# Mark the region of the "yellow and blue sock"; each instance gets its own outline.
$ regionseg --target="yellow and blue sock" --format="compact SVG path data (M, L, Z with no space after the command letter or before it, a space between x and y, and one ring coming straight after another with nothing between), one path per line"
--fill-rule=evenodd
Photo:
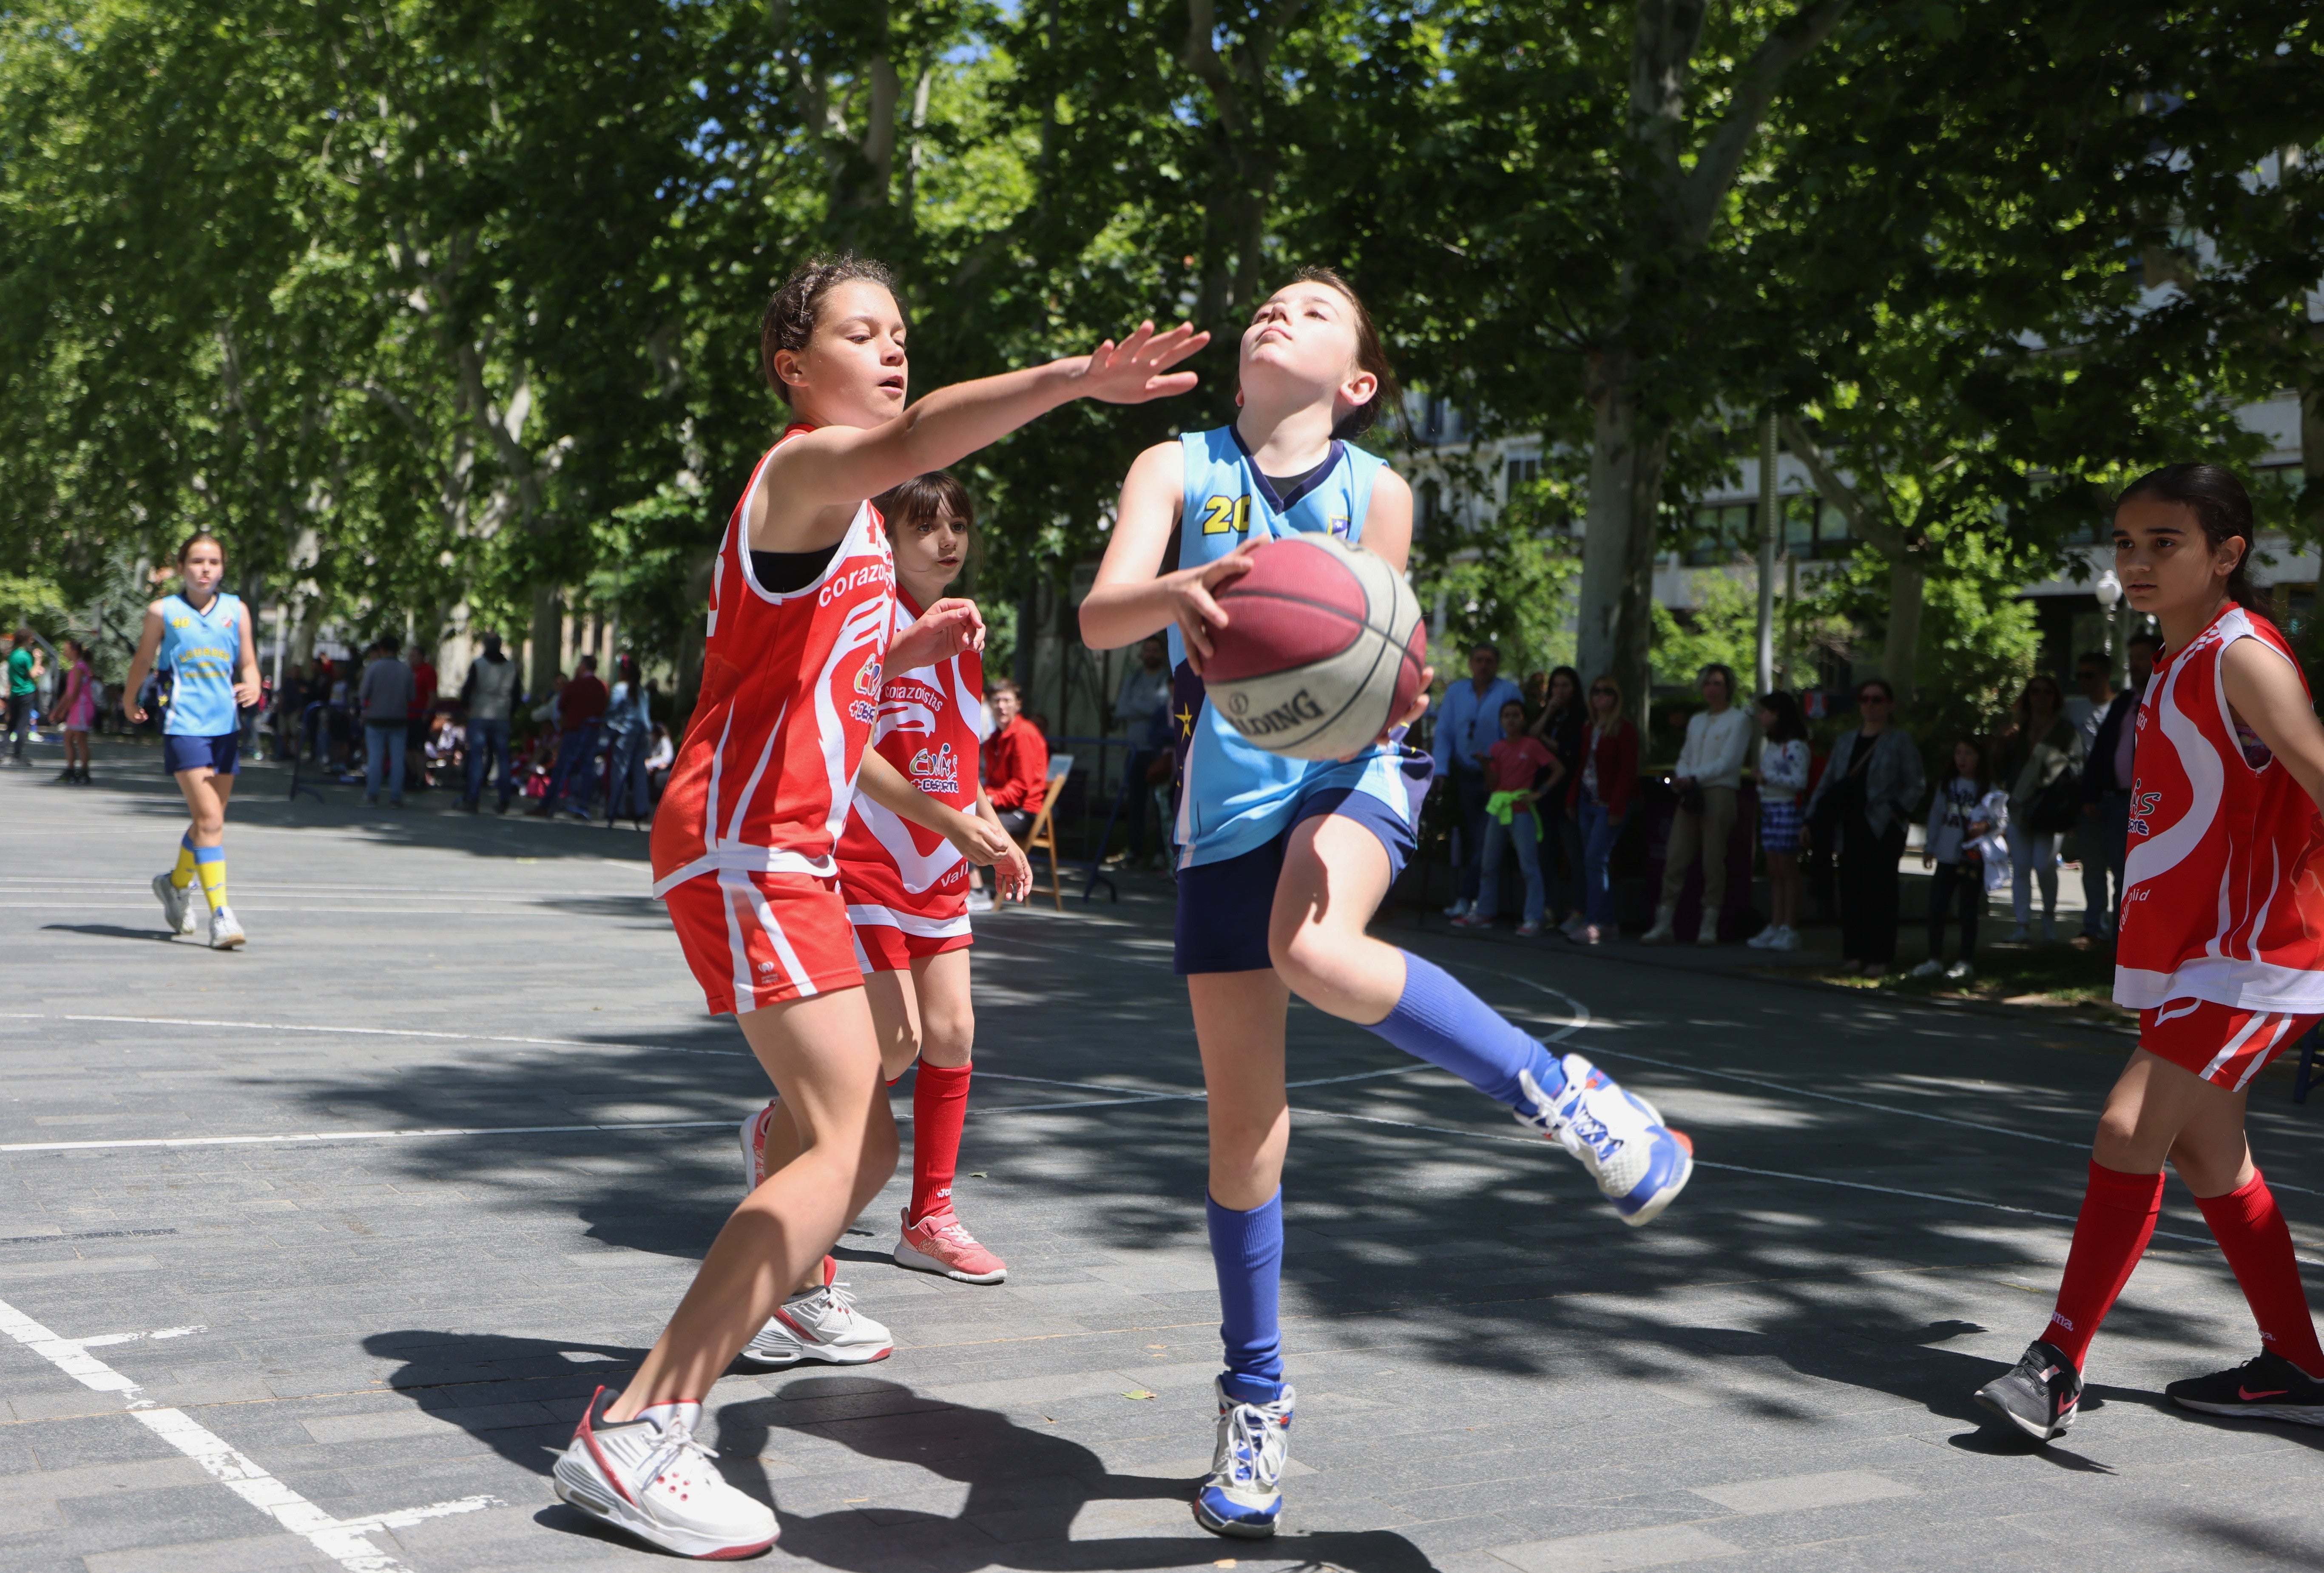
M170 874L171 884L180 890L185 889L194 878L197 866L197 851L190 839L189 830L182 838L175 865Z
M1284 1240L1280 1190L1266 1203L1250 1211L1233 1211L1206 1197L1207 1223L1222 1304L1222 1333L1227 1371L1222 1383L1230 1396L1242 1402L1270 1403L1280 1397L1283 1390L1279 1321L1279 1284Z
M1544 1094L1554 1096L1566 1082L1560 1060L1541 1043L1517 1028L1442 969L1411 952L1404 952L1407 980L1397 1004L1385 1019L1367 1028L1408 1053L1453 1073L1497 1101L1514 1108L1526 1100L1518 1073L1529 1069Z
M226 906L226 882L225 859L222 847L206 847L193 849L196 869L212 912Z

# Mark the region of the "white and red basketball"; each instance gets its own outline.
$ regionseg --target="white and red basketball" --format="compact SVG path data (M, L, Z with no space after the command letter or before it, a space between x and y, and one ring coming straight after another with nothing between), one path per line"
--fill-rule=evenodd
M1401 575L1377 555L1323 533L1302 533L1275 539L1252 550L1252 569L1213 593L1231 621L1213 634L1213 653L1203 665L1208 699L1247 742L1272 752L1308 760L1337 759L1368 748L1420 692L1427 638L1418 602Z

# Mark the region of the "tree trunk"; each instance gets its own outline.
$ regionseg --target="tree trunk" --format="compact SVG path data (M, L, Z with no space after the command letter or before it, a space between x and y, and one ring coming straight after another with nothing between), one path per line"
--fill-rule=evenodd
M1609 673L1623 685L1632 718L1644 722L1650 697L1653 570L1656 514L1667 449L1667 434L1641 431L1638 400L1627 354L1618 347L1601 352L1592 373L1593 433L1582 585L1579 597L1577 651L1585 682Z
M528 689L537 703L552 691L562 674L560 663L563 652L564 609L561 587L549 581L534 586L530 632L531 669L528 676Z
M1907 551L1890 557L1890 601L1882 673L1894 689L1896 701L1895 715L1907 715L1914 701L1922 617L1924 603L1925 570L1919 554Z

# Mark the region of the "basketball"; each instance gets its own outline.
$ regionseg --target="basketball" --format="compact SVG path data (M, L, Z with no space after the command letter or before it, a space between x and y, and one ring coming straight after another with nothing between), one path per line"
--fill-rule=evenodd
M1308 760L1337 759L1369 747L1420 691L1427 636L1417 600L1399 573L1374 553L1326 534L1300 532L1255 548L1250 569L1213 593L1231 622L1213 634L1213 652L1203 671L1209 699L1246 742L1275 753Z

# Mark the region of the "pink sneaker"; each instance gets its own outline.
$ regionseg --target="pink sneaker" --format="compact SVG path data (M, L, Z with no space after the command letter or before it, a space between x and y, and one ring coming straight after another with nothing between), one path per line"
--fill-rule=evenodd
M973 1284L992 1284L1005 1281L1007 1265L970 1235L950 1209L931 1214L916 1224L905 1214L899 1243L892 1257L899 1267L936 1273Z

